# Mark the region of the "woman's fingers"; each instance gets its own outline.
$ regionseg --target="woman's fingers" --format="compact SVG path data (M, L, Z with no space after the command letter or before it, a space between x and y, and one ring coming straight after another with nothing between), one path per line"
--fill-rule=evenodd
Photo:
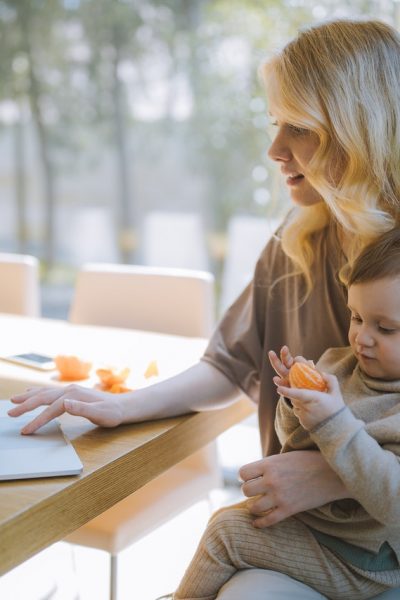
M268 511L261 516L257 516L253 521L252 524L254 527L262 529L263 528L269 527L281 521L287 517L286 513L277 507L273 507Z
M9 416L15 417L19 416L40 406L52 404L64 391L58 387L56 390L53 388L38 388L25 395L24 400L19 401L17 405L8 411Z
M15 396L12 400L18 404L8 411L9 416L17 417L41 406L48 405L46 409L24 426L20 433L31 434L51 420L61 415L66 411L72 414L84 416L96 424L108 426L117 425L121 416L118 410L113 415L114 403L110 400L103 402L108 395L101 392L85 388L75 384L65 387L47 388L34 388L22 394ZM106 404L106 411L102 405Z
M21 429L21 433L24 435L28 435L34 433L38 429L49 422L53 419L59 416L64 413L64 407L61 398L59 401L52 404L48 408L43 411L36 417Z
M265 459L260 459L260 460L247 464L243 466L239 469L239 475L243 482L249 481L254 479L263 475L264 471L264 465Z
M242 490L243 494L247 497L253 497L266 492L265 488L265 484L262 476L257 478L247 481L242 484Z
M25 400L29 398L32 394L44 389L47 389L42 386L41 387L37 387L27 388L23 393L11 396L10 400L14 403L17 404L24 402Z
M11 402L18 404L7 412L9 415L14 417L19 416L40 406L52 404L61 398L66 397L87 402L96 402L98 399L98 393L75 384L71 384L66 387L50 387L34 388L22 394L12 397Z

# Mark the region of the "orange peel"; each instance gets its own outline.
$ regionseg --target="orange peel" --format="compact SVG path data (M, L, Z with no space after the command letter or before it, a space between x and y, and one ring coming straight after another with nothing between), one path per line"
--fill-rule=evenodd
M293 364L289 371L289 382L291 387L295 388L308 389L320 391L326 391L327 389L326 383L321 374L316 368L308 363L298 362Z
M75 356L61 355L57 355L54 360L56 367L59 372L59 379L62 381L80 381L88 378L92 367L92 363L83 360Z
M158 376L159 374L158 366L156 361L155 360L150 362L144 374L144 377L147 379L154 376Z

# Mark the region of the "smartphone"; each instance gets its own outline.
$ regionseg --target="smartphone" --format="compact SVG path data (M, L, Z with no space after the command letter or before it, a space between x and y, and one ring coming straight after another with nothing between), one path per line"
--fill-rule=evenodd
M22 353L24 354L19 354L2 357L2 359L13 363L41 370L48 371L54 370L56 367L53 358L49 356L37 353Z

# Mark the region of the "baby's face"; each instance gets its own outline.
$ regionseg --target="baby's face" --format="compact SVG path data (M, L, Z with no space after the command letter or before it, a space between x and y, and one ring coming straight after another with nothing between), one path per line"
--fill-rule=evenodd
M363 371L371 377L388 380L400 379L400 277L396 278L384 278L376 281L353 284L348 291L348 305L351 311L351 322L349 332L349 341Z

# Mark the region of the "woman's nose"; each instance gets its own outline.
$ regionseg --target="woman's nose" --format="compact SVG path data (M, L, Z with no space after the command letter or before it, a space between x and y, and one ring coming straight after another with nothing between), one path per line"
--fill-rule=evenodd
M283 133L279 131L268 150L268 155L272 160L280 162L288 162L292 157L291 151L286 142Z

